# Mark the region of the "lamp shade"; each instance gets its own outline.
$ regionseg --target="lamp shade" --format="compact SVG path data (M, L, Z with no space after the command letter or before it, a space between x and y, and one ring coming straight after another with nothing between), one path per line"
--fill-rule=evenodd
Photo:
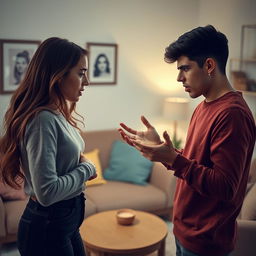
M164 104L163 111L163 115L166 119L171 120L176 120L174 121L182 120L186 120L187 118L188 110L188 106L189 100L185 98L178 98L170 97L165 99Z

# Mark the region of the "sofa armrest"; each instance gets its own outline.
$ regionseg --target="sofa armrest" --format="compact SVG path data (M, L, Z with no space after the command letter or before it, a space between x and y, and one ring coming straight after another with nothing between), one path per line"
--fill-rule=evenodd
M155 186L165 192L167 199L167 207L172 207L173 205L173 200L175 191L176 183L176 179L178 179L174 176L172 171L168 170L167 169L163 164L158 162L154 162L150 179L150 184Z
M6 235L5 219L5 209L3 201L1 195L0 197L0 237L5 237Z
M237 221L238 225L237 234L238 237L235 249L232 253L231 256L239 256L243 255L250 256L255 256L256 232L256 220L239 220Z

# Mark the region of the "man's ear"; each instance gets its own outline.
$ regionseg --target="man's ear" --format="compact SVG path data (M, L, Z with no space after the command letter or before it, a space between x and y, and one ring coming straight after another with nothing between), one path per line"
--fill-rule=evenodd
M209 75L210 74L216 69L216 60L212 58L207 58L204 65L205 69Z

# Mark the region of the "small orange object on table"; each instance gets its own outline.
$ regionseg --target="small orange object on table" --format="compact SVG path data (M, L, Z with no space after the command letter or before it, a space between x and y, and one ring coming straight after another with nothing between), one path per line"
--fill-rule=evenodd
M129 209L124 209L129 211L123 211L123 209L120 210L116 210L101 212L88 217L84 221L80 228L80 232L86 248L87 255L89 256L93 254L98 256L125 255L143 256L158 250L158 256L165 256L165 241L168 231L166 223L162 219L155 215L141 211L133 211ZM134 212L134 220L129 224L119 224L118 215L124 218L131 217Z
M130 209L121 209L116 212L116 216L118 224L125 225L129 225L133 224L136 214L135 211L134 211Z

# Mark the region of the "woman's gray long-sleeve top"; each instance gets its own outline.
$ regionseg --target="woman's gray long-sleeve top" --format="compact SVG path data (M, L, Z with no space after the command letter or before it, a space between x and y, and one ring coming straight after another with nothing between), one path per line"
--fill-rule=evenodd
M26 178L25 183L25 192L30 195L34 195L42 206L48 206L56 202L72 198L80 194L85 188L85 181L96 173L94 165L89 162L84 162L80 163L80 155L84 150L84 142L79 133L74 127L67 122L63 115L51 112L52 111L43 110L36 115L27 125L24 138L20 146L22 167L24 173Z

